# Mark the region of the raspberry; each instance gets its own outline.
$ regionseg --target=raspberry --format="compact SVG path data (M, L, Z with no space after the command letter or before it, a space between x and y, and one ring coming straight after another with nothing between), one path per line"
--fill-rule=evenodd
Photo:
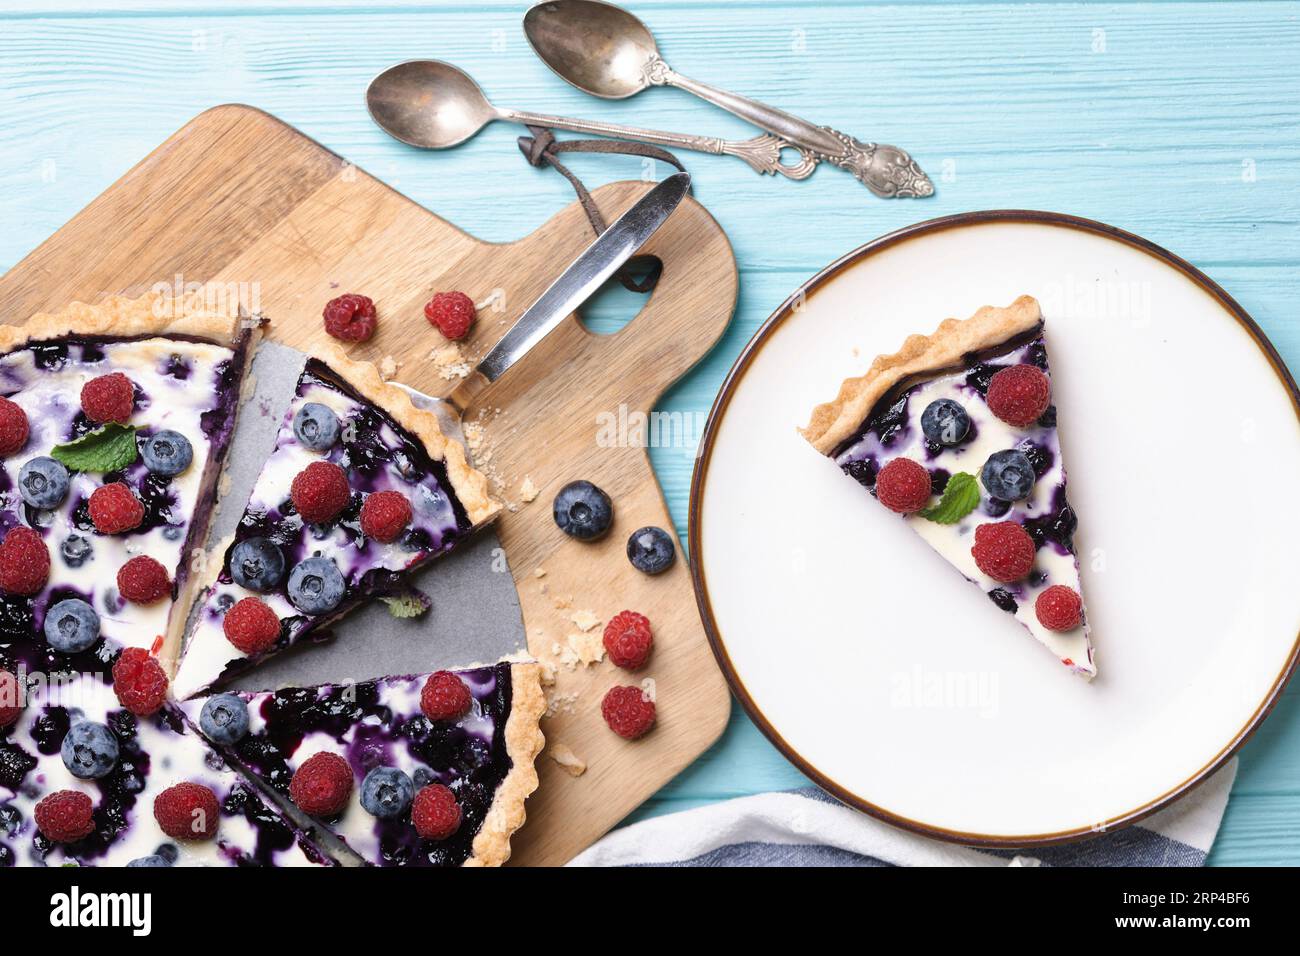
M135 604L150 604L170 594L171 582L164 566L152 557L141 555L130 559L117 571L117 586L122 597Z
M430 675L421 691L421 711L432 721L445 721L457 719L465 714L470 708L472 699L469 689L456 674L443 670Z
M363 534L380 542L390 542L396 539L407 526L412 519L412 508L406 497L400 491L388 490L369 495L363 503L360 514L360 521Z
M18 405L9 399L0 397L0 456L8 456L23 448L29 436L29 422L25 411Z
M324 327L328 334L343 341L356 342L366 341L374 334L377 322L375 305L371 299L362 295L348 293L330 300L323 309Z
M353 787L353 774L347 761L339 755L328 751L321 751L307 759L295 772L290 783L289 795L297 807L312 816L331 816L340 812L346 807Z
M931 478L924 466L909 458L896 458L883 466L877 475L875 487L878 500L891 511L902 514L913 513L926 507L932 494Z
M168 685L168 680L159 662L143 648L133 647L122 651L112 669L114 691L120 703L129 711L137 716L148 716L157 712L165 701Z
M604 628L603 643L610 660L619 667L634 671L644 665L653 647L653 635L648 618L636 612L624 610L612 618Z
M1035 366L1021 364L1004 368L993 375L990 381L986 396L987 404L995 416L1008 424L1018 427L1026 427L1038 420L1048 408L1050 397L1050 384L1046 374Z
M201 840L210 839L216 835L220 816L220 807L215 793L206 786L191 782L182 782L166 789L155 798L153 806L154 817L165 834L177 840Z
M90 797L83 792L72 790L61 790L46 796L34 807L34 815L37 828L48 840L58 843L72 843L89 835L95 828L93 817L94 806Z
M411 818L419 836L424 839L435 840L444 840L456 833L460 826L462 815L454 793L446 786L434 783L423 787L415 796L411 810Z
M83 411L90 420L97 423L115 422L123 424L127 423L133 413L134 397L134 385L127 376L121 373L111 373L94 378L84 384L81 393L81 403Z
M1035 546L1032 538L1019 524L1010 521L982 524L976 528L974 545L970 550L980 571L994 580L1003 583L1014 582L1026 576L1031 570L1035 555Z
M291 487L291 499L297 511L306 522L315 524L327 522L336 517L348 504L351 493L346 474L340 466L332 462L318 461L310 464L294 478Z
M7 670L0 669L0 728L8 727L14 723L25 709L25 690L13 673Z
M1063 585L1052 585L1039 595L1035 603L1035 613L1040 623L1050 631L1068 631L1078 627L1081 622L1082 603L1080 595L1072 589Z
M18 526L11 529L0 543L0 590L12 595L31 596L39 592L47 582L50 570L50 558L48 550L41 536L33 529L23 526Z
M143 522L145 510L144 506L127 485L121 482L113 482L96 489L91 495L88 504L88 509L91 520L97 530L105 534L118 534L135 529Z
M476 317L476 309L472 300L465 293L454 291L437 294L424 306L425 317L449 340L460 340L466 336Z
M238 602L226 612L223 622L223 632L230 643L245 654L256 655L268 650L280 636L281 622L273 610L263 601L254 597L246 597Z
M632 686L617 686L610 689L602 700L601 707L602 715L609 727L619 736L630 740L639 738L645 734L654 726L656 719L656 706L654 701L649 699L641 688Z

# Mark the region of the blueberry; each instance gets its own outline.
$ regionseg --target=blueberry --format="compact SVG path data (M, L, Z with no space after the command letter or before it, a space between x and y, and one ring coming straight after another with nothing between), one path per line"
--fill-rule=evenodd
M213 742L223 745L233 745L247 735L249 728L249 715L247 705L243 699L233 693L222 693L209 698L203 706L200 715L200 729Z
M926 438L943 446L954 446L962 442L968 434L970 426L970 419L963 407L956 401L947 398L934 400L923 411L921 417L921 427Z
M363 808L373 816L386 819L400 816L408 809L414 798L415 786L411 778L399 769L381 766L373 769L364 778L361 789L360 800Z
M98 615L88 603L81 599L71 598L57 602L46 614L43 627L47 642L57 651L70 654L84 651L95 643L100 634L100 620Z
M61 554L66 564L72 568L77 568L83 565L90 556L92 551L92 546L86 538L77 534L72 534L61 544Z
M167 859L156 854L136 858L126 864L127 868L134 867L168 867L172 865Z
M671 566L675 557L675 547L672 537L666 532L658 527L648 526L635 531L628 539L626 550L628 558L634 567L646 574L653 575L661 573Z
M553 513L555 522L562 531L572 537L586 541L596 540L607 532L612 522L613 512L610 497L591 482L580 480L565 485L554 498Z
M327 451L335 445L339 438L341 428L339 418L333 410L321 403L307 402L299 409L294 418L293 425L294 434L301 444L314 451Z
M96 779L104 777L115 768L119 755L119 747L117 739L105 725L88 721L83 721L73 725L64 737L61 747L61 757L68 770L76 777L83 779Z
M344 578L334 562L328 558L316 556L305 559L293 568L289 576L288 589L289 600L300 610L309 614L325 614L335 609L344 599L346 588Z
M191 464L193 457L193 450L190 441L176 431L164 430L153 435L144 441L141 450L141 455L147 468L154 473L165 476L174 476L186 470Z
M1028 497L1032 490L1036 479L1034 469L1027 456L1023 452L1013 449L996 452L989 456L981 472L982 483L992 497L1005 501L1021 500Z
M20 494L24 502L36 509L50 509L58 507L65 499L69 490L69 475L65 466L53 458L44 456L34 458L25 463L19 471L18 484Z
M272 590L285 575L285 559L282 551L275 543L264 537L250 537L236 544L231 553L230 569L233 580L241 586L252 590L266 592Z

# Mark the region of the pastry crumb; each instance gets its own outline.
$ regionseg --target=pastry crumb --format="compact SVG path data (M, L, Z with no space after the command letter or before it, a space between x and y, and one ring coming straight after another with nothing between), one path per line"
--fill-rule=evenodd
M571 608L573 604L573 597L571 595L566 597L562 596L556 596L553 600L553 604L557 610L563 610Z
M570 775L576 778L585 773L587 766L585 762L579 758L573 750L563 743L557 743L547 748L547 752L554 761Z
M590 610L584 609L574 612L571 616L572 621L582 632L588 632L601 623L601 618Z
M525 503L530 503L538 497L539 491L535 485L530 475L525 475L520 487L519 495L521 500Z
M387 355L381 361L379 368L380 377L385 381L391 380L396 375L400 365L391 355Z
M535 578L540 578L545 577L546 573L547 573L543 566L538 566L533 573Z
M467 377L472 369L470 363L466 360L459 347L455 343L435 348L428 354L443 380L450 380Z
M579 695L575 693L566 693L548 695L546 716L553 716L559 713L573 713L575 704Z
M605 658L605 650L602 635L594 633L572 633L567 638L568 645L576 656L578 661L587 666L598 663Z

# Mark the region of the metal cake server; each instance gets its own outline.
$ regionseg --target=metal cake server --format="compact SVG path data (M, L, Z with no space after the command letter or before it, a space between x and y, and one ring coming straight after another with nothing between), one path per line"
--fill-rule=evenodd
M493 383L591 295L625 263L669 217L688 192L691 179L688 173L678 172L659 182L619 217L582 252L520 317L466 378L434 408L445 433L464 443L461 416L480 393Z
M819 162L810 152L768 133L742 142L506 109L493 105L470 76L450 63L433 60L414 60L394 65L374 78L366 91L366 105L374 121L393 137L409 145L429 149L450 148L468 140L489 123L498 120L643 142L668 148L683 148L716 155L731 155L742 159L759 173L780 174L796 181L808 177ZM799 161L791 164L782 163L782 152L787 148L799 153Z
M663 59L651 32L641 20L619 7L599 0L544 0L531 8L524 17L524 33L535 52L556 74L582 91L604 98L617 99L629 97L652 85L671 85L686 90L811 153L815 157L850 172L876 195L887 198L911 198L932 196L935 186L907 152L895 146L860 141L829 127L819 127L796 116L751 99L700 83L673 71Z

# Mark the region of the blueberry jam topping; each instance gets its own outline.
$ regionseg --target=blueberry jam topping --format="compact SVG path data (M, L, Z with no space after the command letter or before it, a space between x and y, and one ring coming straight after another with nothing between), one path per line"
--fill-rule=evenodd
M1015 613L1018 608L1018 603L1012 594L1004 588L996 588L988 592L988 596L993 603L1002 610L1011 613Z

